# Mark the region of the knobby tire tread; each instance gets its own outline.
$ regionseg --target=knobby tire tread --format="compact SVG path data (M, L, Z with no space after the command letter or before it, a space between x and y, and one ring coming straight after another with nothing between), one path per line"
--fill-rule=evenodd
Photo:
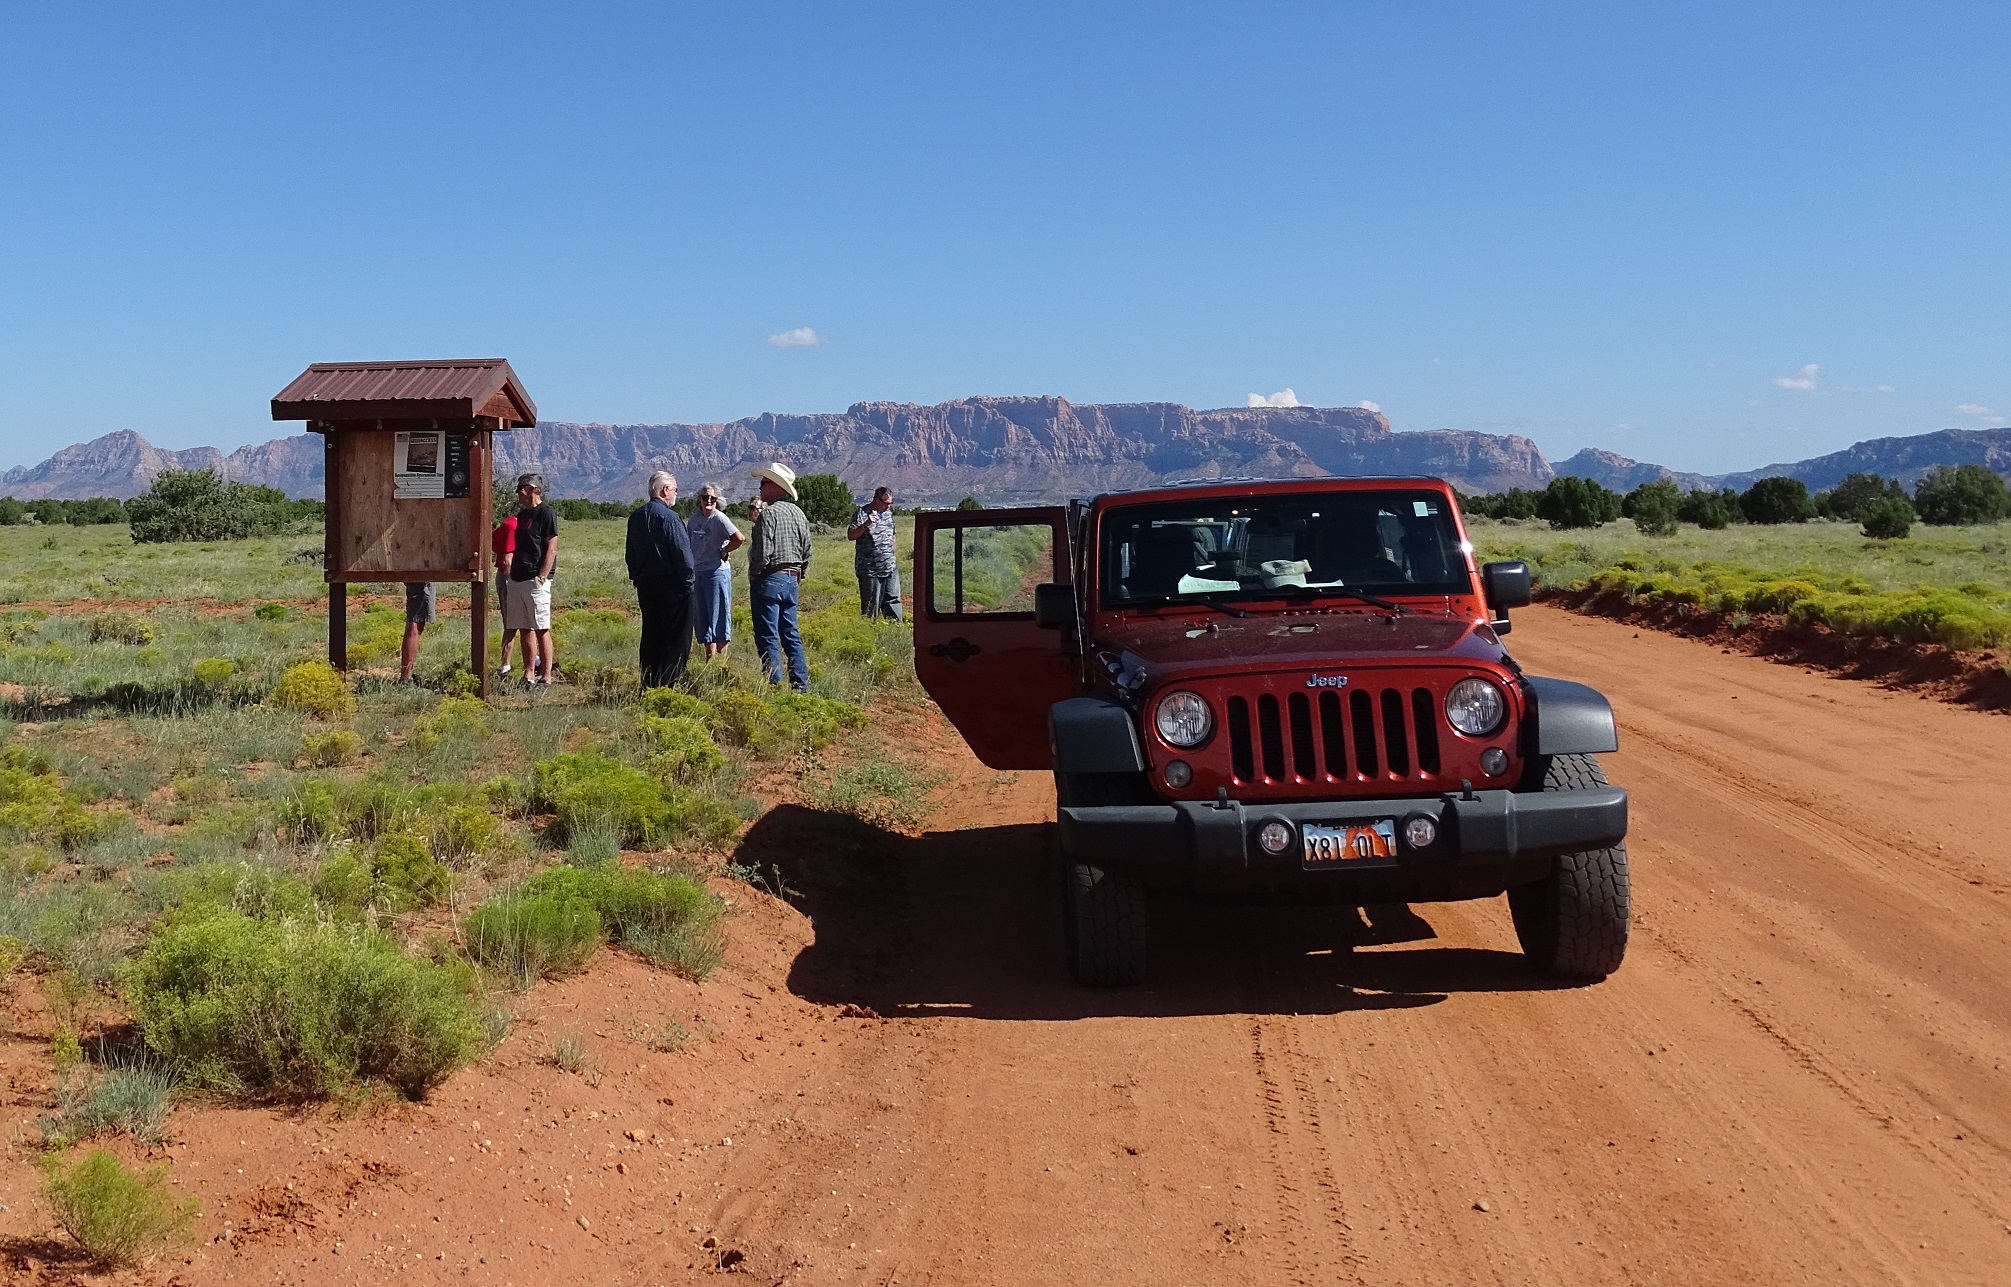
M1546 879L1509 890L1509 902L1518 937L1533 967L1549 977L1596 980L1616 971L1624 958L1629 932L1631 893L1627 853L1624 845L1561 856ZM1543 791L1569 791L1604 787L1608 783L1596 759L1590 755L1551 756L1543 771Z

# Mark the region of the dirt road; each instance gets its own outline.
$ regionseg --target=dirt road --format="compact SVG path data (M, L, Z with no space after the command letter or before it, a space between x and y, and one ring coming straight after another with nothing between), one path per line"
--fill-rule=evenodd
M909 842L829 841L824 820L784 809L755 838L783 864L817 932L790 970L789 990L814 1003L866 1006L890 1021L854 1024L806 1080L775 1091L786 1125L737 1153L711 1215L724 1246L749 1248L746 1268L795 1281L917 1283L2007 1283L2011 1275L2011 878L2000 815L2011 799L2011 721L1815 675L1613 623L1538 609L1520 615L1512 644L1526 667L1598 685L1617 705L1624 744L1608 771L1632 792L1637 929L1625 969L1600 986L1551 988L1524 971L1502 901L1378 913L1168 903L1157 909L1154 980L1136 991L1085 994L1063 980L1041 847L1052 796L1036 774L1008 783L972 769L942 830Z
M741 856L775 863L795 906L717 882L741 906L726 967L697 985L610 952L584 975L532 991L502 1049L417 1104L375 1110L188 1107L169 1124L177 1184L203 1198L199 1243L142 1276L163 1283L663 1284L733 1280L800 1284L1371 1284L1816 1283L2011 1283L2011 875L2000 814L2011 800L2011 720L1838 680L1603 620L1535 608L1518 616L1514 651L1530 670L1595 683L1615 700L1625 747L1608 769L1632 793L1636 931L1625 968L1596 987L1550 987L1524 969L1503 902L1351 911L1166 902L1155 909L1155 973L1141 989L1085 993L1064 978L1044 833L1053 798L1045 776L985 771L932 712L884 733L950 775L932 831L904 837L803 807L779 806L755 825ZM47 1017L17 988L0 1066L20 1145L0 1163L0 1262L19 1282L72 1283L82 1269L34 1201L34 1111L50 1102ZM551 1055L560 1040L584 1045L591 1066L563 1072Z

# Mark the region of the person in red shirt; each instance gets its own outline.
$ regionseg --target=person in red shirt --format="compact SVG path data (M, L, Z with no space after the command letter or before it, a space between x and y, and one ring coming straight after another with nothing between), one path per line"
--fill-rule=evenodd
M517 520L514 512L505 515L492 532L491 538L495 564L496 597L498 611L507 623L508 615L504 610L505 597L510 589L509 567L514 550ZM518 631L506 628L502 634L500 654L502 661L497 676L507 678L512 671L509 659L511 642Z

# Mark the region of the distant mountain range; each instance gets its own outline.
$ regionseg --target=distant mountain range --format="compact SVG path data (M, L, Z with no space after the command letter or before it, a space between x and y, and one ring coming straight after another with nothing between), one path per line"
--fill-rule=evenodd
M1058 397L973 397L930 406L883 402L859 403L838 414L766 414L724 424L603 425L550 422L498 435L498 477L534 469L546 475L551 495L623 500L639 495L650 471L667 467L688 491L701 482L717 482L731 499L751 491L750 468L780 458L801 472L836 472L860 492L885 483L907 503L946 503L971 493L992 504L1047 500L1182 479L1346 475L1441 476L1469 494L1542 487L1555 475L1579 475L1623 491L1649 480L1669 477L1685 487L1746 487L1760 477L1787 474L1820 490L1856 470L1897 477L1910 484L1933 465L1979 463L2011 476L2011 429L1953 430L1868 441L1829 455L1743 473L1711 476L1681 473L1590 447L1554 466L1528 437L1445 429L1395 432L1381 413L1359 408L1238 408L1198 411L1173 403L1076 405ZM241 448L227 455L208 446L172 452L154 447L133 431L121 431L65 448L38 465L9 469L0 479L0 491L22 499L135 495L165 468L211 468L229 479L278 487L295 496L323 495L321 441L306 433Z

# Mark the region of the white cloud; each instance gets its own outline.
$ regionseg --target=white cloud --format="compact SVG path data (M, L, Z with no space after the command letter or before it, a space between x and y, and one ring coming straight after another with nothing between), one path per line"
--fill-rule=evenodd
M1967 416L1983 418L1999 418L2000 413L1990 407L1974 403L1959 404L1955 409L1957 413Z
M1382 413L1382 407L1377 403L1371 400L1363 399L1356 405L1361 409L1372 412L1378 413Z
M1302 405L1293 389L1287 388L1267 396L1255 393L1247 394L1247 406L1252 408L1263 407L1294 408Z
M1772 381L1777 388L1813 392L1817 387L1820 368L1819 364L1812 363L1802 366L1796 375L1777 377Z
M829 342L828 337L819 333L809 326L801 326L768 335L766 341L770 346L781 348L813 347L825 345Z

